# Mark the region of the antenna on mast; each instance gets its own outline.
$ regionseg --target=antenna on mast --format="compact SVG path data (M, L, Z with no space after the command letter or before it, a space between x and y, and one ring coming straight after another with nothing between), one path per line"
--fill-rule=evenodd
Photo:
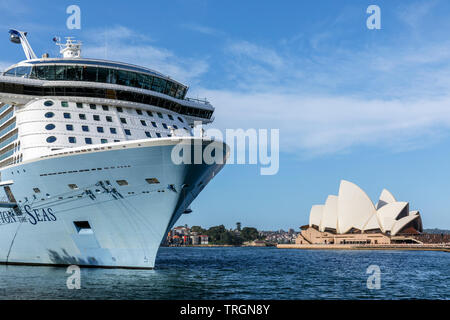
M65 44L61 43L61 39L58 37L54 37L53 40L60 48L60 53L62 54L63 58L81 58L81 50L82 42L80 41L73 40L73 37L66 37L66 42Z
M19 30L10 29L12 30L9 30L10 37L10 41L17 44L21 44L25 54L27 60L36 59L37 59L37 56L36 56L27 39L27 32L17 31Z

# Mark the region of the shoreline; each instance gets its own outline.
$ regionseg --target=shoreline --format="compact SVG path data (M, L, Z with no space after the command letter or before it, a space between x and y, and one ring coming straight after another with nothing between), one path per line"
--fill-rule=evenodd
M276 247L279 249L296 249L323 250L394 250L417 251L437 251L450 252L450 245L400 245L402 244L394 245L350 245L332 245L318 244L314 245L310 244L278 244Z
M270 245L223 245L213 244L210 244L206 245L161 245L161 247L206 247L204 248L211 247L274 247L278 246L276 244Z

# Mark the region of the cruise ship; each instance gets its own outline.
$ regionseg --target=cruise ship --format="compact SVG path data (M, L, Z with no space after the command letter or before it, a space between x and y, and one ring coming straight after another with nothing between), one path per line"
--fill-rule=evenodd
M54 58L45 53L38 59L29 43L25 31L9 30L10 41L21 45L27 59L6 69L0 77L0 264L53 265L71 265L122 268L154 268L157 252L166 234L183 214L191 213L190 205L207 184L223 167L228 155L228 148L225 143L194 133L194 123L208 124L213 121L214 107L207 101L187 98L187 86L159 72L135 65L106 60L81 58L82 44L71 37L64 43L54 38L62 57ZM173 149L180 145L194 148L219 150L222 161L175 163L172 157Z

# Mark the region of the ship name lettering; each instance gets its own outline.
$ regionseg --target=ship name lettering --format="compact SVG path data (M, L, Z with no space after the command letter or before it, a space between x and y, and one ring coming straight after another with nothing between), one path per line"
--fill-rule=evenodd
M56 221L57 219L53 212L51 208L32 209L29 205L25 205L24 208L26 212L29 217L28 220L32 225L36 225L39 222L43 222Z
M3 211L1 212L0 213L0 220L1 224L6 224L15 223L16 221L14 214L10 211Z

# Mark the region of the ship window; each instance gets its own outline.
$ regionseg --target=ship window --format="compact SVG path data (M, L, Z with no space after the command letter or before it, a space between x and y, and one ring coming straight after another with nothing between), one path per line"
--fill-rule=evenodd
M54 115L54 113L52 112L47 112L45 115L46 118L52 118Z
M105 111L109 111L109 107L106 105L102 105L102 109Z
M93 119L96 121L100 121L100 116L98 115L93 115Z
M97 131L100 133L104 133L104 128L102 127L97 127Z
M92 228L91 227L88 221L73 221L74 225L79 235L80 234L93 234Z
M119 112L123 112L123 108L121 107L116 107L117 111Z
M163 119L163 115L159 112L157 114L159 118Z
M89 132L89 127L85 125L82 126L82 131L87 132Z
M95 110L96 110L96 105L94 104L90 104L90 109Z
M69 107L69 105L67 101L61 101L61 106L64 107Z
M50 100L47 101L46 102L45 100L44 105L48 107L53 106L54 102Z
M69 124L66 125L66 130L71 131L73 131L73 125Z
M76 143L76 138L74 137L68 137L69 144L70 143Z
M170 120L174 120L173 116L169 114L168 117Z
M178 117L178 120L182 123L184 123L183 119L180 117Z
M153 113L151 111L147 111L148 116L153 117Z
M146 136L150 138L151 138L151 136L150 132L146 131L145 132Z
M48 143L52 143L56 141L57 140L55 136L51 136L46 139L46 140Z
M117 134L116 128L110 128L110 132L113 134Z
M126 129L124 130L126 135L131 135L131 131L128 129Z
M128 185L128 182L125 180L118 180L116 181L119 186L123 186Z
M112 117L110 116L106 116L107 123L108 122L113 122Z
M145 179L148 184L158 184L160 183L158 179L156 178L148 178L146 179Z
M39 188L33 188L33 191L36 193L40 193L41 192Z
M177 125L173 125L174 130L175 129L178 129L178 126Z
M79 119L82 120L86 120L86 115L84 114L79 114Z
M114 142L120 142L120 140L114 140Z
M121 123L126 124L127 124L127 120L124 118L120 118Z
M75 184L68 184L68 187L73 190L75 190L79 189L77 185Z
M65 113L63 114L65 119L70 119L71 118L71 114L69 113Z
M161 136L162 135L158 132L156 132L156 135L159 139Z
M55 125L53 124L47 124L45 127L46 130L53 130L55 127Z
M164 123L162 123L164 129L168 129L167 125Z
M108 140L106 139L101 139L101 143L103 144L108 143Z
M90 138L85 138L85 143L88 144L92 144L92 139Z
M83 104L78 102L79 103L76 103L77 108L83 108Z
M147 126L146 122L144 121L146 120L140 120L140 121L143 126Z
M153 122L151 122L153 127L157 128L157 124L156 123L152 121Z
M136 111L138 115L142 115L143 114L142 111L143 110L137 109L136 110Z
M98 82L105 83L111 83L109 76L109 69L105 68L98 68Z

